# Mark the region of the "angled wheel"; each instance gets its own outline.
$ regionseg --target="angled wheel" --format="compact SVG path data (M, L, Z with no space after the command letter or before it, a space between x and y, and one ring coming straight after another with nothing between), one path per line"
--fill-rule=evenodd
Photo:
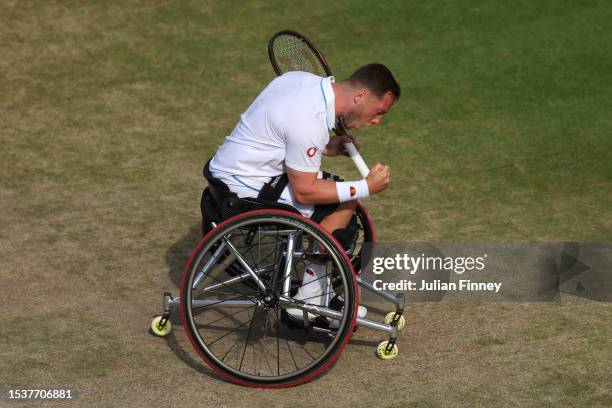
M357 315L357 300L356 281L350 261L333 237L313 222L293 213L276 210L261 210L246 213L227 220L204 237L193 253L185 269L181 290L181 309L184 327L196 351L214 371L232 381L242 385L268 388L293 386L312 379L327 369L339 355L352 334ZM307 262L322 262L325 271L318 279L324 281L325 292L312 299L306 298L297 301L294 297L303 282L304 267ZM286 309L301 310L308 321L287 321ZM332 308L332 299L343 299L342 307Z
M373 252L376 238L375 235L375 228L372 220L366 208L362 202L358 201L355 213L359 227L359 238L356 244L355 250L350 258L354 269L360 276L362 272L362 267L366 266L370 260Z

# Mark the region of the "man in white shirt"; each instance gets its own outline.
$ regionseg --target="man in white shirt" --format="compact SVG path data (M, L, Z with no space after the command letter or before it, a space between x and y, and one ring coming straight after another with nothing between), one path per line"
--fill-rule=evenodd
M352 136L329 137L329 132L334 126L337 118L342 118L347 129L356 129L363 126L377 125L400 96L400 88L389 70L383 64L368 64L355 71L347 80L336 82L333 77L324 78L305 72L290 72L274 79L259 95L247 110L242 114L239 122L210 162L210 173L222 181L240 197L258 197L266 184L277 175L287 173L289 183L279 196L278 201L296 207L305 217L310 217L330 232L347 227L355 210L356 200L383 191L389 185L389 167L377 163L365 179L347 182L324 179L320 169L322 155L330 156L347 155L342 143L356 141ZM306 299L322 289L315 284L306 285L308 280L316 281L325 267L314 263L307 266L303 286L309 288L308 293L299 292L297 297ZM327 211L316 211L324 207Z

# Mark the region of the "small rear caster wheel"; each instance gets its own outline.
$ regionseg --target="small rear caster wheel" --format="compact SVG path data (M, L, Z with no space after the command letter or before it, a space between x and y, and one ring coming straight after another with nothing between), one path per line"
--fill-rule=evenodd
M163 316L158 316L153 319L153 320L151 324L151 329L153 333L157 336L162 337L164 337L171 333L172 329L172 325L170 321L168 320L167 320L165 325L162 329L159 325L161 321L162 317Z

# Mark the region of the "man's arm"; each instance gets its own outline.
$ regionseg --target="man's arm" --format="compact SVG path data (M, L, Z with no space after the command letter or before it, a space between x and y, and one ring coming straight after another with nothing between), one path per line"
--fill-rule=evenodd
M339 202L338 194L336 189L335 182L330 180L317 179L318 172L304 172L291 169L287 167L287 172L290 184L296 201L302 204L326 204Z
M287 167L287 172L290 184L296 201L303 204L326 204L339 202L338 194L335 181L317 179L318 172L304 172L295 170ZM380 192L387 188L389 183L389 166L383 166L378 162L370 171L366 179L370 195Z

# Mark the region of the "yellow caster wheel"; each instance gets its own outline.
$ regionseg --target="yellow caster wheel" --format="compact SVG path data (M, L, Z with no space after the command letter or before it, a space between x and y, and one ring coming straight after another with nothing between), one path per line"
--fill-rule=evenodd
M153 319L153 320L151 324L151 329L153 333L157 336L162 337L167 336L172 330L172 325L171 323L168 319L164 328L159 328L159 324L162 318L162 316L158 316Z
M376 355L380 358L384 360L388 360L393 359L397 357L399 352L396 344L393 345L393 347L390 352L386 352L386 348L388 344L388 341L382 341L378 346L376 351Z
M384 321L386 324L390 324L393 319L393 317L395 314L395 312L389 312L385 317ZM400 316L400 318L397 326L398 330L402 330L404 328L405 324L405 320L404 316Z

